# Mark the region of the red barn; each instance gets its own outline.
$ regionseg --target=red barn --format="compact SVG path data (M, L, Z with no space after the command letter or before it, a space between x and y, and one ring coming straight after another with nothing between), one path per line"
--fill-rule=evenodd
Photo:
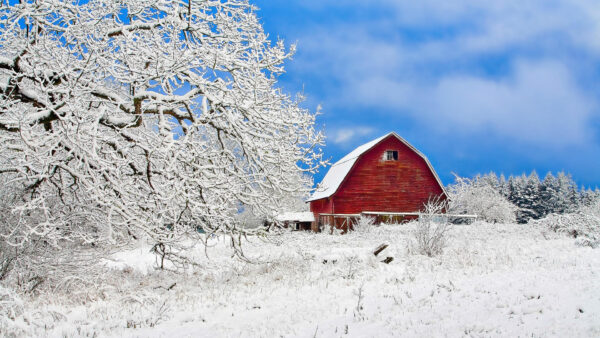
M397 134L392 132L365 144L357 148L334 164L329 170L316 190L309 199L310 209L315 215L315 221L312 228L316 231L324 224L334 224L338 227L346 229L351 219L363 214L375 216L381 220L414 218L418 212L430 198L437 196L446 198L444 187L429 161L424 155Z

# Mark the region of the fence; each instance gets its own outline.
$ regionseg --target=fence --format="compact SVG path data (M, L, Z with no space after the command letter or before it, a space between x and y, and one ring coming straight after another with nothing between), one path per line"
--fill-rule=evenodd
M404 223L413 220L418 219L421 213L417 212L383 212L365 211L358 214L340 214L326 213L320 214L317 223L319 231L328 225L332 231L334 227L345 232L352 229L354 222L357 222L360 217L374 217L376 224L384 223L388 224L393 223ZM473 222L477 217L477 215L461 214L439 214L439 221L450 221Z

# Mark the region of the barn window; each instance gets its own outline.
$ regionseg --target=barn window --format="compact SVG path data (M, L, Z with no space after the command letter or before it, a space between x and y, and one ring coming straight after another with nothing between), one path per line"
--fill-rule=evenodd
M384 159L387 161L397 161L398 159L398 151L389 150L385 152L385 154Z

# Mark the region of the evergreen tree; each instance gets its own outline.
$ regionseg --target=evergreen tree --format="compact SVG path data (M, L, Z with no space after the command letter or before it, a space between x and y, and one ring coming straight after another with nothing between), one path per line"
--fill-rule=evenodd
M509 193L508 190L508 183L504 175L502 174L501 173L499 180L499 190L500 194L508 198Z
M557 178L550 172L548 172L541 184L540 191L543 207L543 216L553 213L557 213L559 209L559 200L558 196L559 192L559 186Z
M540 219L543 215L543 205L540 190L541 183L537 174L534 170L528 177L527 177L523 195L523 208L527 210L526 214L527 221L530 219Z
M512 203L516 205L517 200L518 190L516 180L511 174L507 182L506 196L508 200Z
M564 173L565 172L561 172L557 174L558 187L558 191L556 196L557 200L557 206L556 213L564 213L572 211L578 207L579 203L578 190L576 185L571 176Z
M480 183L485 184L491 187L495 190L499 192L500 192L500 186L499 181L497 176L495 172L491 172L487 174L482 176L478 179L476 181Z
M581 194L581 199L580 204L583 206L590 206L598 197L598 192L594 191L589 188L586 190L582 189Z
M496 191L517 207L517 219L519 223L525 223L532 219L540 219L552 213L561 214L571 212L580 206L592 203L596 198L600 198L600 192L597 188L593 191L578 187L570 175L560 172L555 176L549 171L541 182L536 172L532 171L530 175L510 176L506 179L503 174L499 177L493 172L483 175L478 175L470 182L476 187L489 187Z

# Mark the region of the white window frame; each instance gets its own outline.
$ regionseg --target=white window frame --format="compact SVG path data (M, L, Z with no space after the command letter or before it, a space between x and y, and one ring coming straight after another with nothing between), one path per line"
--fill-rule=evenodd
M398 151L396 150L386 150L383 157L384 161L397 161L398 159Z

